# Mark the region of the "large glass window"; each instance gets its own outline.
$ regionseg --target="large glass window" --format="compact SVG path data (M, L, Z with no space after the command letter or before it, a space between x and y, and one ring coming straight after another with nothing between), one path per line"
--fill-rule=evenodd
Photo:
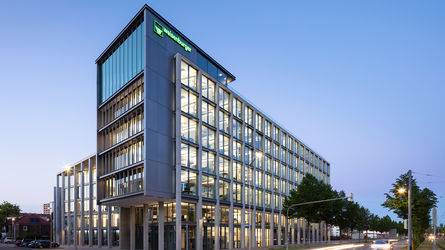
M246 126L245 129L245 143L250 144L248 145L252 145L253 137L253 130L250 128Z
M259 133L255 133L255 145L256 149L261 150L262 150L262 137Z
M249 124L249 125L253 125L253 110L250 108L246 106L245 109L245 122Z
M265 132L266 136L271 137L272 137L272 126L271 122L270 122L266 120L265 125Z
M233 153L232 157L237 160L242 160L242 144L234 140L233 143Z
M244 182L242 180L242 164L235 161L233 161L233 168L232 172L233 176L233 179L240 182Z
M232 134L234 137L240 140L242 140L242 124L236 120L234 119L233 118L232 132L233 130Z
M144 59L143 61L144 49L143 43L144 39L144 34L143 23L141 23L126 39L101 65L101 84L100 99L102 103L111 96L143 70L144 66Z
M226 133L230 133L229 119L229 115L222 111L219 111L219 128L220 130L225 132Z
M182 193L192 195L197 195L197 174L194 172L187 170L182 170L181 173L181 189Z
M242 201L242 184L237 183L233 183L233 202L241 203Z
M183 61L181 61L181 83L195 90L196 91L198 91L197 82L197 70L192 67L185 62Z
M198 134L197 125L198 123L194 120L187 117L183 115L181 115L181 137L186 140L188 140L192 142L197 143Z
M193 146L183 143L181 145L181 164L182 166L191 168L196 169L197 167L197 148Z
M215 97L215 86L216 86L215 82L212 81L203 75L202 78L202 96L213 102L216 102Z
M215 198L215 183L216 181L214 177L203 175L202 184L202 188L203 196L207 198Z
M206 173L215 174L215 154L206 151L202 151L202 171Z
M230 194L229 189L230 183L228 181L220 180L219 183L219 197L221 200L230 201Z
M219 176L225 178L229 179L230 178L229 171L229 167L230 161L228 159L221 157L219 157Z
M181 89L181 110L184 112L196 117L197 115L197 106L198 97L192 91L185 89Z
M263 131L263 117L261 115L257 114L256 115L255 128L260 131Z
M208 126L202 126L202 145L207 148L214 150L215 150L215 136L216 132L212 129L207 127Z
M215 114L216 110L215 106L212 105L205 101L202 101L202 121L212 126L215 126Z
M233 115L239 118L240 119L242 119L242 102L235 98L233 98Z
M221 87L219 90L219 104L220 108L226 109L225 110L230 112L229 107L229 93L223 89Z
M222 134L219 134L219 152L222 154L229 156L229 141L230 141L229 137L226 136Z

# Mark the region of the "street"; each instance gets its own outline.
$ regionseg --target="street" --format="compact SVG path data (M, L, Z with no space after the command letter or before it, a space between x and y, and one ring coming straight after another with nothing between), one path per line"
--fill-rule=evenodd
M325 247L317 248L312 248L310 249L317 250L338 250L342 249L359 250L369 250L373 249L371 246L371 244L357 243L353 243L349 244L344 244L336 246ZM397 242L393 244L393 250L402 249L406 247L407 247L407 240L402 240L404 241Z

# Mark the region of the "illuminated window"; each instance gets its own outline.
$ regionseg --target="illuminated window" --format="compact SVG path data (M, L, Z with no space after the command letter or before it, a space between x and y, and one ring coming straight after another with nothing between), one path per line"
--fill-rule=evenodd
M229 115L222 111L219 111L219 128L220 130L225 132L226 133L230 133L229 119Z
M203 75L202 78L202 96L213 102L216 102L215 97L215 88L216 84L212 81Z
M202 151L202 171L206 173L215 174L215 154L206 151Z
M181 173L181 189L182 193L192 195L197 195L197 174L191 171L187 170L182 170Z
M189 90L183 89L181 89L181 110L184 112L196 117L197 115L197 104L198 98L194 93Z
M185 167L196 169L197 167L197 148L193 146L183 143L181 145L181 165Z
M233 100L233 115L239 118L240 119L242 119L242 102L235 98Z
M219 104L220 108L225 109L225 110L230 112L229 107L229 93L223 89L221 87L219 90Z
M181 63L181 83L195 90L196 91L198 91L197 84L197 70L192 67L183 61Z
M209 103L205 101L203 101L202 104L202 121L212 126L215 126L215 114L216 110L215 106L214 106Z
M183 115L181 115L181 137L186 140L188 140L192 142L197 143L198 134L197 125L198 123L194 120L187 117Z
M215 136L216 132L212 129L205 126L202 126L202 145L205 147L210 149L215 150Z

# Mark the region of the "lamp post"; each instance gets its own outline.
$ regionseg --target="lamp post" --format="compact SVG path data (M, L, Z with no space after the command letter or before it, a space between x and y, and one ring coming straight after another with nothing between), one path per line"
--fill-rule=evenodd
M14 241L16 239L15 226L15 219L17 218L13 217L12 219L12 223L13 237Z
M410 169L408 172L408 191L407 189L408 195L408 250L412 250L412 208L411 201L412 181L412 172ZM398 189L398 192L401 193L401 194L406 192L406 188L402 187Z
M247 200L248 198L248 209L249 213L248 224L248 234L249 238L248 247L249 250L251 249L252 234L251 233L251 221L252 223L251 217L252 215L250 209L250 191L249 189ZM249 166L253 168L254 167L253 164L257 158L260 159L264 155L259 151L255 153L255 157L254 158L249 165ZM250 185L250 181L245 175L245 181L246 183L249 182L249 187Z
M286 218L288 221L289 213L289 209L293 207L304 205L319 203L331 201L338 200L347 199L349 198L352 202L353 200L353 195L351 192L350 197L344 197L328 199L315 201L306 202L302 203L298 203L290 205L286 210ZM288 234L287 233L286 242L286 250L288 250L288 246L289 240ZM289 231L288 227L288 223L286 223L286 231Z

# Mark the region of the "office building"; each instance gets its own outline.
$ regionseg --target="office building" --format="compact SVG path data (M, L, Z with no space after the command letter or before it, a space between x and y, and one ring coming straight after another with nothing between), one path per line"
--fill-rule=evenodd
M325 159L230 87L236 76L232 74L146 4L97 59L97 158L95 166L97 170L97 194L94 198L101 207L115 208L119 211L118 244L121 249L225 249L283 245L286 239L295 244L313 240L326 240L326 225L322 223L308 225L301 220L286 220L282 207L283 198L301 182L304 175L309 173L326 183L330 183L330 165Z
M42 210L43 214L45 214L50 215L52 212L53 202L48 202L50 203L44 203L42 206Z

